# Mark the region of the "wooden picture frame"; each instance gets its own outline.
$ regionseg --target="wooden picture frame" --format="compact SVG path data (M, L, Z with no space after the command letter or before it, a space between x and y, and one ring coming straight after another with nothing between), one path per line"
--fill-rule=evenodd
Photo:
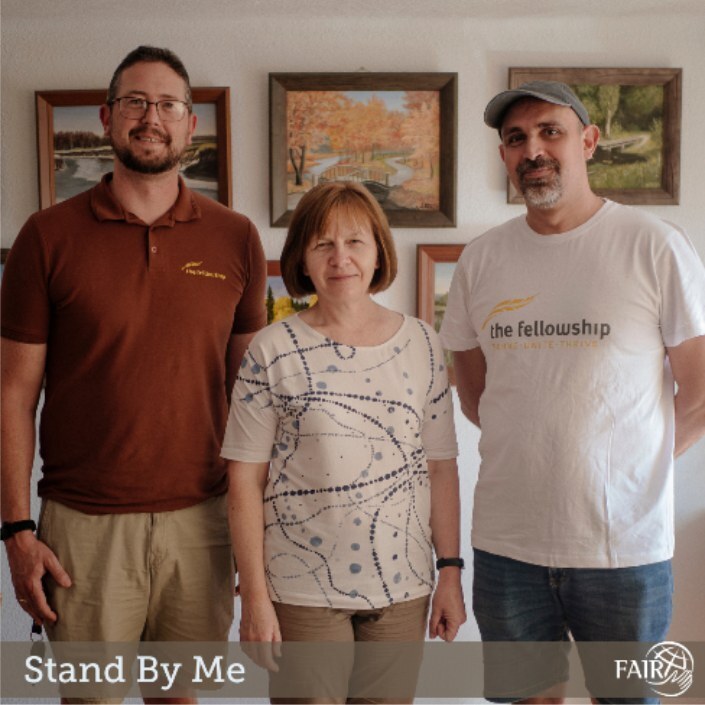
M269 74L270 118L270 224L275 227L287 227L299 196L320 180L354 180L364 182L381 203L393 227L452 227L456 225L457 73L273 73Z
M106 90L51 90L35 92L37 128L39 199L40 208L45 208L86 189L97 183L103 171L109 171L112 164L112 149L104 144L98 112L106 97ZM197 168L193 162L181 169L196 171L193 180L189 180L188 171L185 177L189 186L213 198L228 207L232 207L229 88L225 87L192 88L193 106L201 124L197 124L194 136L195 153L208 150L205 167ZM55 150L56 137L55 124L63 134L60 139L67 139L72 146L66 151L83 152L84 156L72 159L73 165L65 166L69 161ZM74 148L71 133L80 135L85 144L96 146ZM63 175L57 186L57 170L71 172ZM216 153L214 158L211 152L214 148ZM209 134L215 129L215 135Z
M678 205L680 192L680 149L682 82L682 70L667 68L567 68L511 67L509 71L509 87L514 88L525 82L535 80L556 80L570 85L586 105L592 120L601 128L601 135L595 155L588 165L591 186L596 194L624 204L665 205ZM508 180L507 199L508 203L523 203L523 198Z
M450 281L456 264L465 246L464 244L422 244L417 246L417 316L433 326L435 330L439 332L444 313ZM455 385L452 354L446 350L446 362L450 383Z

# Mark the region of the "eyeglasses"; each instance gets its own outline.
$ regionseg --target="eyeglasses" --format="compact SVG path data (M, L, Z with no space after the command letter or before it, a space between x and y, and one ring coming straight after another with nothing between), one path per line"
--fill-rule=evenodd
M189 107L187 103L183 101L171 99L165 99L157 101L149 101L143 98L132 96L127 96L111 100L109 104L117 103L122 116L129 119L140 119L144 117L147 112L150 105L155 105L159 118L163 121L180 121L186 113Z

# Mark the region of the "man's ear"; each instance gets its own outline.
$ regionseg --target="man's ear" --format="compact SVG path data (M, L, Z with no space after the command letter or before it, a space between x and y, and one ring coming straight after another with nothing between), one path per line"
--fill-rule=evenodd
M99 117L104 129L104 136L109 136L110 134L111 111L111 107L106 104L100 105L99 113Z
M596 125L592 124L585 127L583 131L583 150L586 161L592 158L598 144L600 136L600 130Z
M187 139L187 144L192 144L192 137L195 131L197 123L197 115L194 113L190 113L188 116L189 123L189 127Z

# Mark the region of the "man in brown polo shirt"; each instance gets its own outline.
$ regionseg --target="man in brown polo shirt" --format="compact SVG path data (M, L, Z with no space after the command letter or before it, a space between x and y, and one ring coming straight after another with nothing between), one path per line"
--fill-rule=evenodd
M190 640L214 641L227 638L232 618L232 562L225 509L226 473L219 454L227 413L227 395L249 338L266 323L264 306L265 262L258 234L250 220L188 189L178 173L180 159L195 130L188 75L181 61L169 50L141 46L126 57L115 72L100 117L115 152L114 171L91 190L29 217L7 259L2 286L2 530L18 602L54 639L87 641ZM43 471L38 490L43 502L38 538L34 535L30 512L30 479L35 441L35 413L45 375L45 399L39 431Z

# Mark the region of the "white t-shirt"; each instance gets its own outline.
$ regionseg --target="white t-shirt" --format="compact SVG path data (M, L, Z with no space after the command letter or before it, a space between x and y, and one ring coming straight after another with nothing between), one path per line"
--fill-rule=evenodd
M536 234L521 216L484 234L466 246L455 272L440 335L446 348L461 351L480 346L487 362L486 388L480 399L481 467L475 493L472 542L476 548L530 563L555 567L626 567L669 559L674 551L673 502L674 386L664 349L705 333L705 270L690 242L680 230L638 210L607 201L589 221L570 232L549 236Z
M434 580L430 523L430 490L427 459L455 458L457 451L451 399L440 341L428 324L406 316L399 330L389 341L373 347L353 347L335 343L306 324L299 316L292 316L263 330L254 338L246 354L234 390L222 454L225 458L251 462L271 461L265 496L265 565L271 599L284 603L352 609L372 609L430 594Z

